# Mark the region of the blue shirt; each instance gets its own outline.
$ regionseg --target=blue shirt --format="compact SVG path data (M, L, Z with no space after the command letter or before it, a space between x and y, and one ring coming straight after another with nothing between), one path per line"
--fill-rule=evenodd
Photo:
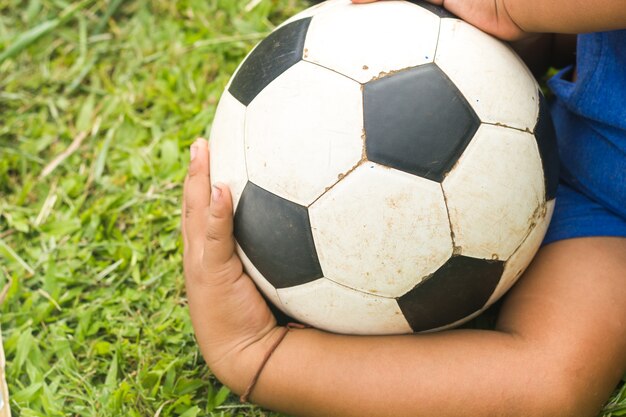
M620 30L579 35L577 47L577 76L575 81L570 81L572 67L565 68L549 81L549 86L556 96L552 109L561 162L561 193L557 192L555 215L547 239L551 241L572 237L599 235L626 236L626 30ZM579 194L572 198L571 192Z

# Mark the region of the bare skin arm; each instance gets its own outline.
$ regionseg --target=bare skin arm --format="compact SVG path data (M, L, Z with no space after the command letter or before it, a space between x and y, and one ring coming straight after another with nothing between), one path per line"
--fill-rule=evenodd
M616 0L585 1L581 0L555 0L551 1L535 0L498 0L494 3L499 4L499 12L505 11L524 32L583 33L587 32L613 30L626 27L626 8L622 1Z
M436 334L383 337L358 337L334 335L316 330L296 330L289 333L265 367L252 396L252 401L270 408L296 415L343 416L551 416L595 416L626 368L626 238L587 238L558 242L544 247L519 284L511 292L504 304L496 331L455 330ZM190 311L197 339L206 361L218 378L238 394L245 389L265 354L280 332L264 301L243 269L233 250L231 198L227 187L215 188L211 198L207 143L198 140L185 186L183 226L185 246L185 273Z

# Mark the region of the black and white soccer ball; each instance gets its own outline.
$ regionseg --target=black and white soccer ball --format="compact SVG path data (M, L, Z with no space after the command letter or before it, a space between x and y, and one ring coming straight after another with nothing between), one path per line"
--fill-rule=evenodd
M349 0L330 0L292 17L256 46L239 67L221 98L211 133L211 179L231 186L234 202L237 249L250 276L270 301L292 318L329 331L354 334L393 334L437 330L455 326L477 315L505 293L519 277L539 247L553 211L558 163L554 134L546 103L531 73L509 47L440 8L421 1L387 1L353 6Z

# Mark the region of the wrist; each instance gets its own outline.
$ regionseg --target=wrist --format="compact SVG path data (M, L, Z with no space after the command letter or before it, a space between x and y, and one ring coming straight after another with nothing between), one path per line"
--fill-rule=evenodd
M253 340L248 340L240 344L225 355L218 361L212 364L208 364L212 372L224 385L228 386L231 391L238 395L244 394L259 372L264 366L268 352L273 352L284 336L285 327L273 326Z

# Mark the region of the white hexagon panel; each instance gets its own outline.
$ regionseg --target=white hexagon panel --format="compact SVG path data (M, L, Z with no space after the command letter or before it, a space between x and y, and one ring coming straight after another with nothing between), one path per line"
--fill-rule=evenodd
M366 162L352 172L311 206L309 212L313 236L324 276L345 286L371 294L389 297L399 297L417 285L423 279L434 272L449 259L452 253L452 243L448 217L441 187L438 183L396 170L371 162Z
M542 215L542 208L545 204L545 188L541 160L535 139L532 134L509 128L483 124L453 169L442 183L447 204L453 233L455 246L459 247L463 255L479 258L505 260L509 258L526 237Z
M538 86L532 75L522 61L508 46L465 22L454 19L442 19L435 62L455 84L473 108L482 122L503 125L519 129L533 131L537 121L539 107Z
M362 94L359 84L348 78L313 64L302 61L293 66L277 78L256 97L248 107L246 115L245 144L248 175L251 181L265 189L300 205L308 206L361 160L363 149L362 131L363 127Z
M413 67L433 61L435 52L440 18L425 8L408 2L400 1L389 1L357 5L344 2L331 9L332 13L323 10L315 16L310 25L304 47L304 60L315 63L343 74L359 82L364 83L389 73ZM383 31L380 22L394 21L393 25L384 25Z
M279 28L293 22L297 20L313 17L323 12L327 12L336 7L341 6L345 6L351 4L351 0L327 0L312 6L293 16L278 26Z
M295 287L279 289L278 294L285 312L290 315L301 319L307 324L334 332L352 334L392 334L411 333L412 329L403 315L395 299L371 295L351 289L323 278L312 282Z
M224 183L230 187L234 207L236 207L242 192L248 180L247 176L244 147L245 106L232 96L228 91L224 91L218 106L211 131L209 146L211 150L210 173L212 183Z

